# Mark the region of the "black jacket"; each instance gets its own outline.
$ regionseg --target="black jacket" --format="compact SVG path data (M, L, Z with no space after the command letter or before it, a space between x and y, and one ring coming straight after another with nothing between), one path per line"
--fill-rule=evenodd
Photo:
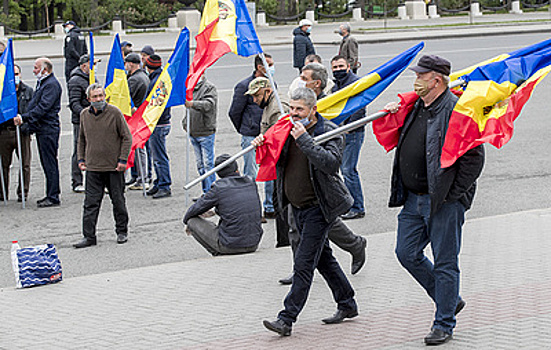
M143 103L147 96L147 92L150 81L146 74L142 69L138 69L132 74L127 76L128 82L129 90L134 107L138 108Z
M68 83L69 103L71 111L71 122L74 124L80 124L80 114L82 110L90 105L86 95L86 90L89 85L89 75L83 72L80 67L76 67L71 73L70 79Z
M484 150L483 145L471 149L462 156L450 167L442 169L440 159L451 114L458 99L454 94L447 90L441 101L429 110L431 115L427 121L426 150L428 188L431 201L431 213L438 211L444 202L458 200L469 210L473 200L476 188L476 181L482 171L484 163ZM389 203L389 207L400 207L406 202L407 192L403 185L399 165L399 157L404 136L412 124L412 116L416 116L418 111L422 106L423 101L419 99L416 103L413 110L408 114L401 131L395 155L391 184L391 195Z
M70 79L70 75L74 68L78 66L79 60L81 56L88 53L86 44L85 37L81 32L80 28L74 26L65 37L64 47L65 67L65 74L67 81Z
M241 81L235 86L232 102L228 114L235 128L241 135L248 136L252 136L257 137L260 133L260 124L263 111L253 100L253 98L249 95L245 95L245 93L248 89L249 84L255 77L254 71L251 76Z
M22 119L29 124L29 131L32 133L45 133L58 132L60 127L59 116L58 114L61 108L61 98L62 90L61 86L52 72L51 74L39 82L31 100L29 103L27 112L22 115Z
M334 79L335 84L332 89L333 94L334 93L355 82L360 79L359 77L350 70L347 75L345 79L341 81ZM343 121L342 125L350 123L365 117L365 108L362 109L356 112ZM364 126L358 128L351 131L352 132L359 132L359 131L363 132L365 128Z
M162 68L158 68L149 74L149 78L150 82L146 93L146 98L152 90L157 80L162 72ZM165 108L162 114L157 123L157 125L168 125L170 124L171 114L171 109L169 108ZM138 107L140 106L135 106Z
M311 54L316 54L315 49L311 40L309 37L310 34L305 32L299 27L298 27L293 30L293 67L301 69L304 65L305 58Z
M353 200L342 179L339 174L345 142L343 136L336 137L320 145L315 145L312 137L307 131L296 140L296 144L309 160L310 176L314 190L325 219L329 223L333 222L338 216L347 212L353 204ZM290 142L295 142L294 138L289 135L282 150L281 154L276 166L277 177L276 182L276 191L279 209L282 213L284 208L289 202L285 195L283 182L285 177L285 170L287 158L287 154ZM336 128L334 124L326 120L320 115L316 113L318 121L314 127L313 137L317 136Z
M214 207L217 213L220 217L219 226L219 240L222 245L231 248L241 248L252 247L258 245L262 236L263 232L261 225L261 203L259 198L255 181L247 176L240 176L237 172L214 182L210 190L201 197L188 209L183 220L184 224L187 224L188 220L201 214Z

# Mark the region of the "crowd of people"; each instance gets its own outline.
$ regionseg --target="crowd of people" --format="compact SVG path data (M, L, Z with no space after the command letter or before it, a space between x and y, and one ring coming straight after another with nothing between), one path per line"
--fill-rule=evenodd
M294 123L276 165L277 179L264 183L264 199L260 198L255 180L258 171L254 151L246 154L241 172L235 160L202 181L202 194L185 213L186 232L213 255L250 253L256 251L263 234L262 223L275 218L277 247L292 246L293 272L278 282L291 285L282 310L274 321L264 321L265 328L287 337L306 302L316 268L327 282L337 306L336 314L321 321L328 324L339 323L359 315L353 288L332 252L330 242L352 255L351 274L359 273L366 261L367 240L350 229L344 221L363 218L366 212L358 165L365 132L363 126L317 145L313 138L339 127L318 114L317 101L356 82L360 66L358 43L351 35L350 24L340 25L341 45L330 61L330 72L323 64L309 36L313 23L303 19L293 31L293 66L298 69L298 77L290 84L288 95L279 94L272 84L275 67L273 57L265 53L266 66L261 56L254 57L252 74L235 84L228 115L241 139L241 148L261 147L265 141L264 134L283 116L288 114ZM430 55L422 57L412 69L416 75L414 89L419 98L401 129L393 167L390 205L403 207L398 219L396 254L399 261L435 302L436 312L433 326L424 343L437 346L451 339L457 315L467 303L459 296L458 257L465 211L469 209L484 162L483 146L469 151L449 168L441 169L439 161L448 120L457 99L448 88L451 63L442 57ZM104 193L108 193L112 202L118 244L128 242L128 218L124 190L141 190L155 199L171 196L171 174L166 142L171 126L170 108L164 111L144 149L136 149L135 166L125 175L132 137L124 117L119 109L107 103L104 88L89 78L91 63L82 34L73 21L64 24L67 34L64 47L66 76L73 128L73 153L71 163L72 191L85 193L83 209L83 239L73 246L81 248L97 245L95 227ZM15 127L21 126L24 194L19 186L17 196L27 198L30 182L30 135L34 133L46 182L46 196L36 202L39 208L60 206L58 152L60 128L59 117L62 90L49 59L43 56L34 62L33 72L38 81L34 90L19 79L21 70L16 64L15 71L19 113L15 119L0 125L0 149L5 183L9 185L9 169L15 148ZM182 122L195 152L197 172L201 175L231 158L228 154L214 155L218 112L218 93L215 84L203 76L193 90L193 99L184 102L189 111ZM145 46L139 54L133 51L132 43L125 41L121 45L134 112L153 88L162 71L162 59L150 45ZM364 108L341 122L347 124L363 118L366 114ZM432 263L423 252L430 242L434 257ZM399 105L391 104L384 107L392 113L399 112ZM207 218L216 214L220 217L217 225Z

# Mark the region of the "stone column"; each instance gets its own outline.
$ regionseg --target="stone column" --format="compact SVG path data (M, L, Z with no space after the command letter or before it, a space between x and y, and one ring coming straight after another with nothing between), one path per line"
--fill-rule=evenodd
M473 1L470 5L470 15L474 17L478 17L483 15L481 11L480 10L480 5L478 1Z
M404 3L401 3L398 7L398 15L399 19L404 20L408 20L409 18L409 16L407 14L407 12L406 7Z
M5 36L5 29L4 25L0 25L0 40L7 42L8 39Z
M353 12L352 11L353 16L352 17L352 21L361 21L363 20L362 15L362 9L358 5L354 5Z
M190 31L190 32L197 33L199 32L200 21L201 19L201 15L199 11L193 8L185 8L177 12L177 20L179 28L187 27Z
M522 14L523 12L520 8L520 1L516 0L513 0L511 4L511 11L508 11L512 14Z
M428 17L426 11L426 5L424 1L422 0L406 0L405 4L406 8L406 12L409 17L410 18L415 20L416 19L427 19Z
M112 29L113 33L117 33L120 35L124 35L125 33L125 31L123 29L122 21L118 15L116 16L115 16L112 22Z
M57 19L54 23L54 39L61 40L65 38L66 34L63 27L63 21L59 19Z
M308 7L306 11L305 18L309 20L313 23L317 23L315 19L315 14L314 10L310 7Z
M432 2L431 2L428 7L429 14L429 18L439 18L440 16L438 13L436 4Z
M260 8L257 12L256 17L256 26L260 27L264 27L268 26L266 16L266 12L261 9Z
M178 28L178 23L176 14L175 13L171 13L168 17L168 27L166 31L169 32L179 32L180 30L179 26Z

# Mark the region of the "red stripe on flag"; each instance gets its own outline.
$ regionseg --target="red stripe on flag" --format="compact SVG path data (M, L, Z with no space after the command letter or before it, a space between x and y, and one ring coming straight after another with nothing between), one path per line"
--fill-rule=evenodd
M454 164L456 160L468 151L483 143L490 143L499 149L509 141L513 134L514 122L521 112L525 104L530 98L533 91L540 78L529 83L511 96L508 103L506 111L498 118L492 118L487 121L483 132L480 132L478 124L469 116L454 111L451 116L442 152L441 161L442 168L446 168Z
M264 144L256 149L256 163L259 164L259 169L256 180L261 182L274 180L277 178L276 165L279 159L281 152L286 141L293 126L289 119L288 115L282 118L281 118L271 127L267 131L264 135Z
M203 31L196 36L196 48L192 63L186 81L186 99L189 101L193 100L193 91L199 79L207 68L216 62L222 56L231 51L230 46L222 40L217 40L211 41L212 32L218 23L219 18L216 18L216 20L206 26Z
M151 135L151 132L146 122L143 118L144 112L149 103L146 99L142 104L136 112L129 118L127 118L127 122L132 136L132 142L131 149L127 164L128 168L132 167L134 164L135 149L139 148L143 148L145 144Z

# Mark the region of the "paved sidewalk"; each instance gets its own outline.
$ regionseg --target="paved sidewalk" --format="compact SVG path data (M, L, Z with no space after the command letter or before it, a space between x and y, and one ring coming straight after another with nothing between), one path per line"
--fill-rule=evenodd
M431 326L433 305L421 289L399 265L393 254L394 232L369 235L369 260L363 271L350 278L355 288L360 309L360 317L339 325L323 325L320 319L333 314L335 307L328 289L320 276L316 276L309 300L290 337L282 338L264 329L260 321L275 318L288 288L277 284L277 279L284 276L291 268L290 250L286 249L270 249L247 255L209 258L68 279L58 284L22 290L11 288L0 289L0 349L287 349L425 349L422 339ZM547 349L551 338L551 260L548 255L551 244L551 208L466 221L461 257L462 279L462 295L468 305L459 316L454 340L440 348L453 349ZM350 258L341 251L335 251L341 263L348 272Z

